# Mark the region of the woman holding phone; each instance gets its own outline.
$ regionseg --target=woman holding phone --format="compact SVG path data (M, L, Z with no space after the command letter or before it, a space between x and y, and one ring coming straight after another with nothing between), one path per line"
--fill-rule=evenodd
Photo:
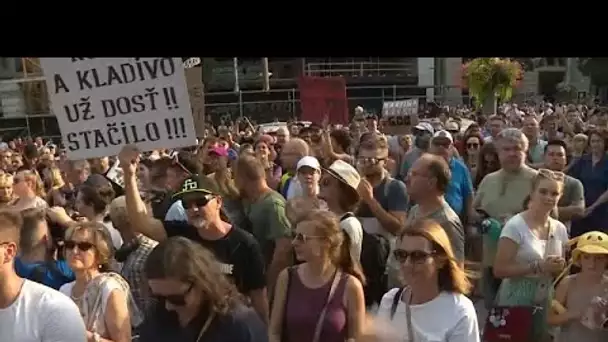
M493 268L495 277L503 279L495 300L496 306L535 306L542 310L534 310L532 334L532 341L544 341L548 338L546 326L546 311L551 295L551 286L554 278L565 267L564 250L568 242L568 234L564 224L549 216L558 203L563 191L564 174L546 169L540 169L533 182L532 191L527 202L526 210L510 218L504 226L499 240L497 252Z

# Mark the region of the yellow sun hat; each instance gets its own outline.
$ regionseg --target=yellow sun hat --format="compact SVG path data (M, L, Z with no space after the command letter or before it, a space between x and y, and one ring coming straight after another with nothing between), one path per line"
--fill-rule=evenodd
M602 232L596 231L592 231L584 234L578 237L576 243L576 247L572 254L572 259L575 261L579 259L581 253L592 254L604 254L608 255L608 234Z

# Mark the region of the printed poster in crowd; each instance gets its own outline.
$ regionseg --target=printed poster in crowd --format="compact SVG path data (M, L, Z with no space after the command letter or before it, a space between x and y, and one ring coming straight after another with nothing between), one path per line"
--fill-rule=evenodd
M185 74L186 82L192 110L192 113L196 136L200 138L204 137L205 127L206 129L205 112L205 99L204 95L203 72L201 64L201 59L197 57L192 57L184 61Z
M105 156L116 155L125 144L135 144L142 152L160 148L175 148L194 145L196 140L189 96L184 75L184 68L181 58L73 58L41 58L40 60L46 79L52 109L57 118L68 157L73 160Z
M382 111L383 117L404 116L410 116L418 113L419 107L418 99L405 99L407 100L387 101L383 102L383 109Z
M341 77L317 77L305 76L300 78L298 83L300 92L301 112L301 120L316 123L322 123L325 117L329 118L329 122L333 124L348 124L349 120L348 105L345 80Z
M388 124L383 127L385 133L394 135L409 134L411 133L411 124L418 121L419 103L418 99L404 99L406 100L388 101L383 102L382 115L383 120Z

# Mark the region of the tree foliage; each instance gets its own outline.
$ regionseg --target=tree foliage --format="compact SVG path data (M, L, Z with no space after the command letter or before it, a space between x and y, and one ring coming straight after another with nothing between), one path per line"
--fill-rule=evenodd
M590 77L591 83L597 86L608 86L608 58L579 58L579 69L584 76Z

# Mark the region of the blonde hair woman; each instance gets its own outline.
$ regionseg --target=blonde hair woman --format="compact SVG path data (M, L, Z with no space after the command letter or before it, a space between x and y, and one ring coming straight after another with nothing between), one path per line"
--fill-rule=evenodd
M296 256L304 263L282 271L278 278L275 293L269 330L271 342L352 342L357 341L362 331L365 318L365 307L363 289L364 278L359 262L351 257L348 235L341 230L337 217L329 211L312 210L298 220L293 240Z
M109 265L113 257L113 251L111 239L103 225L93 222L79 222L66 231L64 244L66 261L74 273L76 281L62 285L59 291L72 298L79 308L85 323L88 341L101 341L124 342L131 341L131 329L140 323L141 319L137 307L133 302L127 282L119 275L109 271Z
M563 192L564 173L539 168L538 175L533 179L532 188L525 210L509 219L504 226L498 242L498 247L493 269L495 277L503 279L498 291L495 301L496 306L533 306L541 308L546 308L549 302L552 279L565 267L564 250L568 242L568 234L565 225L549 216L556 206ZM533 341L542 341L548 338L546 326L546 310L535 310L531 335Z
M43 209L48 207L47 202L42 198L45 198L44 186L37 174L32 171L27 170L23 170L18 172L13 178L13 187L14 193L18 198L12 204L15 210L23 210L31 208L36 208Z
M449 238L443 228L434 220L419 220L407 228L400 236L393 254L401 266L401 274L407 287L391 289L382 299L378 312L378 319L391 322L392 332L386 332L381 341L424 341L471 342L480 341L476 311L472 302L466 295L471 291L471 285L464 271L454 256Z

